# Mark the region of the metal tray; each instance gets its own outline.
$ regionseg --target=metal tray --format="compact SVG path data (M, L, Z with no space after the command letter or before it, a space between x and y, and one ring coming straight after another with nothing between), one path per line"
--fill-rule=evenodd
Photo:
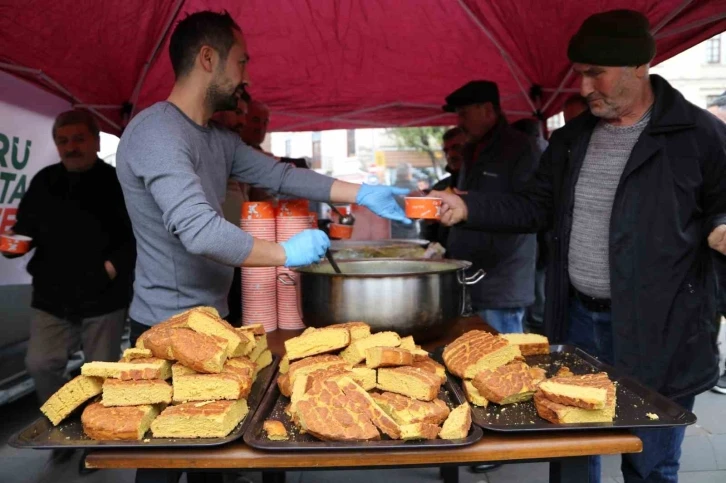
M247 445L258 449L276 451L352 450L361 451L395 449L439 449L466 446L477 442L483 435L483 431L473 423L467 438L456 440L446 440L440 439L411 441L393 440L382 434L382 440L372 441L322 441L308 434L301 434L284 411L290 400L281 394L276 383L271 384L250 425L244 435L244 440ZM459 388L449 377L441 390L438 397L444 401L451 407L465 402L465 397ZM263 424L266 419L275 419L281 421L287 430L290 439L283 441L272 441L267 438L263 430Z
M616 413L613 423L582 423L554 424L539 417L532 401L502 406L492 403L486 408L472 406L472 419L475 424L489 430L508 432L553 431L608 429L652 428L682 426L693 424L698 420L695 415L664 396L644 386L632 378L621 373L617 369L602 362L578 348L567 345L550 345L550 355L538 355L524 357L528 365L545 369L548 377L552 377L561 366L566 366L577 375L602 372L606 372L616 386ZM433 357L442 363L443 348L438 348ZM649 413L657 415L658 420L652 420L646 415ZM458 385L462 382L454 376L450 376Z
M276 371L279 361L279 357L275 356L272 364L261 371L251 389L248 399L249 413L241 423L229 434L222 438L153 438L149 430L145 439L136 441L98 441L91 439L84 434L78 410L56 427L44 416L40 417L30 425L13 435L7 443L16 448L43 449L101 449L124 448L160 448L209 447L222 445L239 439L248 427Z

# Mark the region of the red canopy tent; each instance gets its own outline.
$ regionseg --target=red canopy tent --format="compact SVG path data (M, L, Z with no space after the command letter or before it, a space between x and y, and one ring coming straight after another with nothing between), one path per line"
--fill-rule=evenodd
M504 108L512 120L539 112L546 116L558 112L564 97L577 85L565 53L568 39L589 14L616 8L633 8L648 14L658 43L658 63L726 29L726 0L316 0L128 0L110 3L93 0L13 0L0 4L0 68L39 84L96 114L109 132L119 132L122 126L122 105L132 103L134 113L166 97L174 80L167 52L169 35L177 19L201 9L228 10L240 24L246 36L251 57L251 93L271 106L273 131L344 128L448 124L454 119L441 111L444 96L468 80L482 78L498 82Z

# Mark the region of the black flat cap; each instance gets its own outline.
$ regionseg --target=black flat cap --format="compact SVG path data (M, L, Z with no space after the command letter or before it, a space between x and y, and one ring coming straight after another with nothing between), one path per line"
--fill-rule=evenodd
M456 108L474 104L480 104L490 102L496 107L499 107L500 101L498 87L496 83L484 80L477 80L469 82L456 90L445 98L446 104L442 109L447 112L455 112Z
M568 56L571 62L604 66L637 66L647 64L655 57L656 51L655 41L651 33L648 19L638 11L621 9L594 14L586 19L576 34L571 38L568 48Z

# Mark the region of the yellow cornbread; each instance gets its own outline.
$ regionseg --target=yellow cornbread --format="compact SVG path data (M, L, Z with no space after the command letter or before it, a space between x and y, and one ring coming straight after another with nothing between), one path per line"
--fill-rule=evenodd
M64 385L43 404L40 409L51 422L56 427L58 424L86 401L102 392L103 379L81 375L76 377Z
M135 380L125 381L114 379L107 379L103 385L103 395L101 403L104 407L150 405L163 403L167 404L171 403L172 397L172 386L164 380Z
M476 406L483 407L487 407L489 403L487 399L479 393L478 389L474 386L471 380L463 380L463 387L467 400L472 404Z
M284 342L287 358L291 361L315 355L323 354L346 348L350 342L350 333L348 329L344 328L328 327L330 328L314 329L307 332L299 336L290 339Z
M193 402L168 407L150 424L154 437L181 438L206 438L223 437L227 435L244 419L248 412L248 405L245 399L231 401L215 401Z
M450 440L466 438L469 432L472 423L470 406L466 403L465 403L452 410L443 425L439 434L439 438Z
M126 380L135 380L168 379L171 375L171 365L168 361L154 358L152 362L139 362L142 360L137 359L131 362L86 362L81 368L82 375L88 376Z
M364 338L353 341L347 348L340 353L340 356L348 362L352 366L359 364L366 358L366 350L375 347L398 347L402 341L396 332L388 332L380 332Z

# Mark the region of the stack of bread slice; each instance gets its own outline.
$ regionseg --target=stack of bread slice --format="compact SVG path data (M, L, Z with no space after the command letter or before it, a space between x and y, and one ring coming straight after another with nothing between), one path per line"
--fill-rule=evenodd
M438 398L441 387L446 380L445 368L431 359L415 342L412 337L401 337L393 331L372 334L369 326L362 322L352 322L319 329L308 328L298 337L285 341L286 350L277 383L282 394L291 399L286 412L292 423L304 432L323 440L334 441L353 441L376 440L384 435L392 439L460 439L467 437L471 424L470 408L467 403L452 411L443 400ZM268 438L280 438L279 425L275 421L267 420Z
M607 373L602 373L582 375L573 375L571 373L552 378L540 384L534 396L534 403L539 416L555 424L570 423L587 423L612 422L615 416L616 404L616 388Z
M487 407L490 402L502 405L511 404L531 400L538 386L546 377L545 371L537 367L530 367L524 362L523 355L549 354L549 343L546 337L533 334L509 334L495 335L485 331L475 330L466 333L447 346L443 353L444 362L448 370L462 379L464 391L469 402L475 406Z
M86 406L81 416L84 432L94 440L141 440L150 428L154 437L187 438L222 437L230 433L248 414L246 398L259 371L272 362L263 326L234 328L221 318L214 308L198 307L179 314L151 328L140 336L135 347L126 350L119 362L88 362L81 367L81 375L65 385L40 408L55 426L91 398L100 395L100 399Z

